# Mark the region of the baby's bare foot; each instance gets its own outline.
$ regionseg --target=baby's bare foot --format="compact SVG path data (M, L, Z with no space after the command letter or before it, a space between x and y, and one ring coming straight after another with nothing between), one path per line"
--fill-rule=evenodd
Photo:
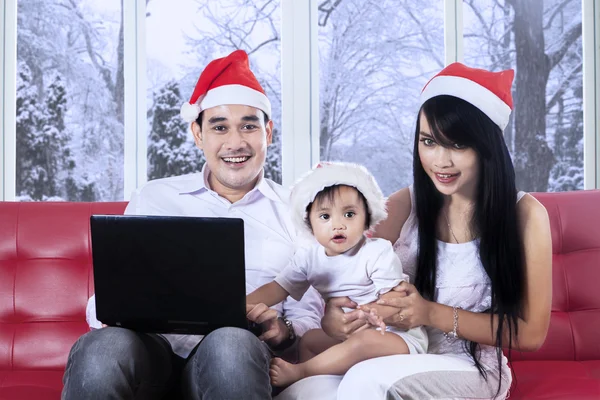
M271 384L276 387L286 387L305 377L303 369L303 364L292 364L287 362L280 358L273 358L271 362L270 372Z

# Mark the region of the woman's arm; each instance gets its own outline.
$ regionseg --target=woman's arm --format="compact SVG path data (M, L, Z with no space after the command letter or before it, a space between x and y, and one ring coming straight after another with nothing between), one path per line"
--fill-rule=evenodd
M257 304L261 303L265 304L270 307L281 302L285 300L289 294L285 289L276 282L273 281L269 283L262 286L251 293L247 296L246 300L246 304Z
M513 335L512 348L522 351L535 351L543 344L549 327L552 295L552 268L551 235L548 214L544 207L530 195L526 195L519 203L518 208L519 223L524 244L525 268L526 281L525 286L524 313L523 318L518 320L518 339ZM391 294L383 297L384 304L396 306L401 309L398 313L386 320L387 324L406 328L421 325L428 325L446 332L452 332L454 319L452 307L424 300L412 285L402 283L396 290L406 291L406 297L396 298ZM490 325L490 314L474 313L458 309L458 334L462 338L482 344L495 345L498 318L494 315ZM503 343L508 344L509 332L505 330Z
M388 216L386 219L376 226L373 236L389 240L393 244L398 240L403 226L410 214L411 208L411 201L409 187L400 190L394 193L389 197L387 202Z

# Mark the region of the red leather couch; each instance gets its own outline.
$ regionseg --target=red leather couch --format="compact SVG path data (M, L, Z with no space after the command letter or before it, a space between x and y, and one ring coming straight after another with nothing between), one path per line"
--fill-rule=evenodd
M0 400L56 400L60 398L62 374L70 348L77 338L88 330L85 318L85 304L93 291L89 230L89 216L93 214L121 214L127 203L0 203ZM546 342L538 352L513 354L517 386L511 391L511 399L600 399L600 288L597 283L600 279L600 190L567 193L534 194L547 208L551 218L554 258L553 263L554 289L552 321Z

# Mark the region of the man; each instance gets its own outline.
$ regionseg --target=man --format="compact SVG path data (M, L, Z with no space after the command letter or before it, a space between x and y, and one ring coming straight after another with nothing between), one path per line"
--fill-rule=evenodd
M204 152L206 163L201 173L151 181L135 192L126 210L125 214L218 217L235 217L244 219L247 293L272 280L292 256L295 234L288 212L288 193L279 185L263 177L267 146L271 143L273 129L270 104L262 88L249 68L247 54L239 49L226 57L212 61L201 74L189 103L183 104L181 114L191 126L196 145ZM223 328L212 332L203 339L199 336L143 334L116 327L104 327L96 320L93 296L88 303L88 321L93 330L80 338L71 349L64 377L63 399L158 399L172 396L180 388L185 399L270 399L269 367L271 355L291 348L303 333L319 326L322 313L322 299L312 290L299 303L290 299L279 305L276 311L260 305L248 310L248 318L262 325L263 333L259 339L248 331L237 328ZM279 312L282 318L273 318L274 312Z

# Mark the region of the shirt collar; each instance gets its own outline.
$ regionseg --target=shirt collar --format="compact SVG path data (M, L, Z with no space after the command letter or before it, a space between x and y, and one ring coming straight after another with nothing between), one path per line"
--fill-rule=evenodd
M210 174L210 170L207 164L205 162L201 172L201 179L187 181L180 190L180 194L199 194L212 191L209 184L208 178ZM269 184L266 178L264 178L264 168L260 174L256 185L252 190L243 197L243 199L247 198L251 193L258 192L267 198L273 201L283 203L283 200L277 194Z

